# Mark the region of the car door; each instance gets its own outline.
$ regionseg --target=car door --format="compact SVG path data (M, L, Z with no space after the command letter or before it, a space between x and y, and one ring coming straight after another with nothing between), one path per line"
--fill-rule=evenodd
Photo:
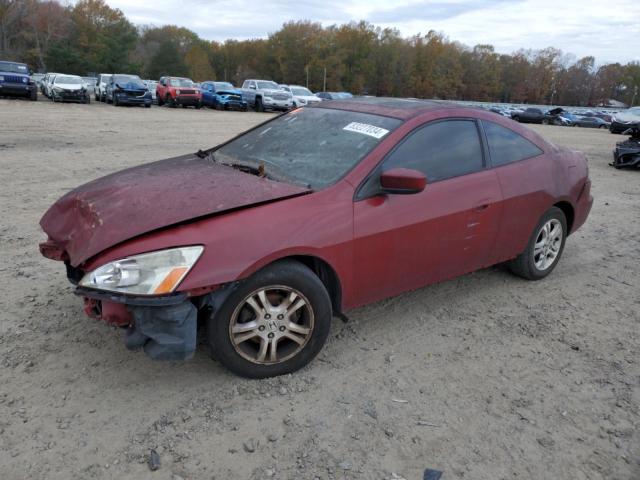
M212 84L208 83L204 83L201 85L202 99L202 103L207 106L212 106L213 104L214 89Z
M357 289L360 293L359 304L368 303L411 289L466 273L488 265L499 226L502 195L495 171L486 168L486 154L477 122L473 119L453 119L433 122L414 130L392 150L357 192L354 205L354 259ZM427 176L427 186L422 192L410 195L378 194L380 173L393 168L407 168L420 171Z

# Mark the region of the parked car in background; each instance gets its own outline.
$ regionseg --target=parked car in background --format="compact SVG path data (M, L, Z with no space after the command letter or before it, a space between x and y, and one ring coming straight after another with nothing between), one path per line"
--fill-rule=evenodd
M609 129L610 125L611 124L598 117L592 116L594 117L580 117L575 120L574 124L579 127L594 128Z
M190 78L176 77L161 77L156 87L156 94L158 105L161 106L165 104L170 107L175 107L179 105L185 107L192 106L198 109L202 107L201 98L201 90L195 86L194 82Z
M37 90L40 90L41 84L42 81L45 75L46 74L38 73L33 73L31 76L32 81L36 84Z
M96 82L94 90L95 101L106 102L106 90L107 86L110 82L112 74L107 74L103 73L98 76Z
M0 96L19 97L25 97L35 101L37 100L37 86L30 76L31 73L27 65L23 63L8 61L0 61Z
M40 91L45 97L49 97L49 88L53 78L54 77L60 73L51 72L47 72L44 76L41 81L39 87Z
M280 85L280 87L292 94L294 107L309 106L316 104L323 100L311 92L308 88L302 86L292 85Z
M82 77L82 79L85 83L87 90L88 91L90 95L95 95L95 89L97 81L97 77Z
M348 92L317 92L315 95L323 100L341 100L346 99L353 98L352 94Z
M106 88L106 102L115 106L126 105L140 105L147 108L151 107L152 101L152 96L147 87L137 75L119 74L113 74Z
M248 105L244 99L241 91L228 82L205 81L201 83L202 97L202 102L203 106L207 106L219 110L236 110L247 111Z
M55 78L59 75L64 75L60 73L53 73L48 76L47 81L45 85L45 96L50 99L52 98L52 91L53 85Z
M54 77L50 87L50 99L54 102L77 102L86 104L90 103L90 97L85 84L80 76L63 74L59 74Z
M215 358L238 375L261 378L290 373L310 362L321 350L329 334L332 315L506 261L514 274L533 281L547 277L560 262L566 239L584 224L592 205L587 162L583 153L556 147L532 131L505 118L480 109L436 102L361 97L345 103L329 102L281 115L209 150L139 166L97 179L65 194L44 215L39 224L49 238L39 246L44 257L63 262L88 315L124 328L127 348L142 350L153 359L184 360L195 355L198 323L204 324L206 339Z
M153 80L145 80L142 82L144 82L147 88L151 94L153 103L157 103L156 89L158 82Z
M286 111L293 108L293 101L291 93L284 90L275 82L268 80L249 79L244 81L241 91L244 98L251 107L256 111L260 112L266 110L275 110Z
M515 111L511 113L511 118L516 121L522 123L547 124L555 124L562 125L563 121L559 118L564 111L562 108L556 108L546 111L546 112L539 108L529 107L522 111Z
M624 132L631 128L634 124L640 123L640 107L632 107L627 110L616 113L612 118L610 129L611 133L619 134Z

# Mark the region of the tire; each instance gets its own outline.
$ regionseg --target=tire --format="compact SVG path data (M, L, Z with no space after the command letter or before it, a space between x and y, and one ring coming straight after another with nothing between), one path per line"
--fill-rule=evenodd
M598 128L603 129L607 129L609 128L605 125L602 125Z
M222 107L220 103L218 102L216 102L214 109L220 111L222 110Z
M543 216L536 226L527 244L525 251L509 263L510 270L516 275L529 280L539 280L544 278L552 272L558 263L564 250L567 234L567 225L566 218L562 210L556 207L551 207ZM545 235L552 241L547 240L541 254L534 252L539 249ZM558 239L552 228L560 228L561 238ZM545 231L546 226L550 226L550 230ZM551 260L549 256L555 254ZM541 260L543 254L545 259ZM545 261L550 263L544 264Z
M202 104L200 103L199 103L195 105L195 108L198 110L202 108Z
M322 282L307 266L295 261L286 260L271 264L240 283L228 296L218 310L207 319L207 338L213 354L222 364L237 375L250 378L266 378L294 372L309 363L321 350L329 334L332 314L330 298ZM295 306L301 303L288 317L278 313L278 307L285 308L287 304ZM261 296L265 290L269 308L262 303ZM255 323L255 328L241 328L248 323ZM276 345L276 358L272 358L272 345ZM241 330L234 335L231 328L235 326ZM249 300L260 310L262 314L249 305ZM291 330L285 326L295 324L295 328ZM280 302L275 308L273 302ZM288 337L296 337L296 342Z
M37 101L38 97L37 90L33 90L30 94L30 100L33 101Z
M112 100L111 102L114 107L118 107L119 106L119 102L118 101L117 96L112 94Z
M519 122L520 122L520 117L518 116L514 116L513 119L514 121Z
M543 119L541 123L543 124L541 125L549 125L549 120L547 119Z
M173 108L177 107L175 102L170 95L167 95L165 98L164 103L166 103L168 107Z
M159 96L157 96L156 99L158 106L162 107L164 103L161 97Z
M91 103L91 99L90 95L87 94L86 98L85 96L85 100L84 102L85 104L89 104Z
M151 108L151 104L145 104L144 107L147 108Z
M264 111L264 107L262 101L263 100L259 97L258 96L255 100L255 111L258 112L262 112Z

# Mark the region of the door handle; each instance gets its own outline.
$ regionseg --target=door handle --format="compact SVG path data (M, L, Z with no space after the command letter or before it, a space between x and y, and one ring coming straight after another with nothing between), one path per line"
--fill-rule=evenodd
M478 212L484 211L488 209L490 205L488 204L481 204L483 205L479 205L475 207L474 206L474 210Z

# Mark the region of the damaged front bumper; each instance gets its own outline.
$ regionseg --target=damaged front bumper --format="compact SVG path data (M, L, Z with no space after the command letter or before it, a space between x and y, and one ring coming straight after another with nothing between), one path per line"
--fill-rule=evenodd
M617 143L616 147L613 153L613 161L610 165L616 168L640 168L640 126L637 126L628 130L631 136L628 140Z
M197 309L186 294L180 293L157 297L141 296L131 296L79 287L73 293L84 298L84 310L88 316L126 329L124 342L127 348L134 350L142 348L149 357L156 360L187 360L193 357L196 346L197 320Z

